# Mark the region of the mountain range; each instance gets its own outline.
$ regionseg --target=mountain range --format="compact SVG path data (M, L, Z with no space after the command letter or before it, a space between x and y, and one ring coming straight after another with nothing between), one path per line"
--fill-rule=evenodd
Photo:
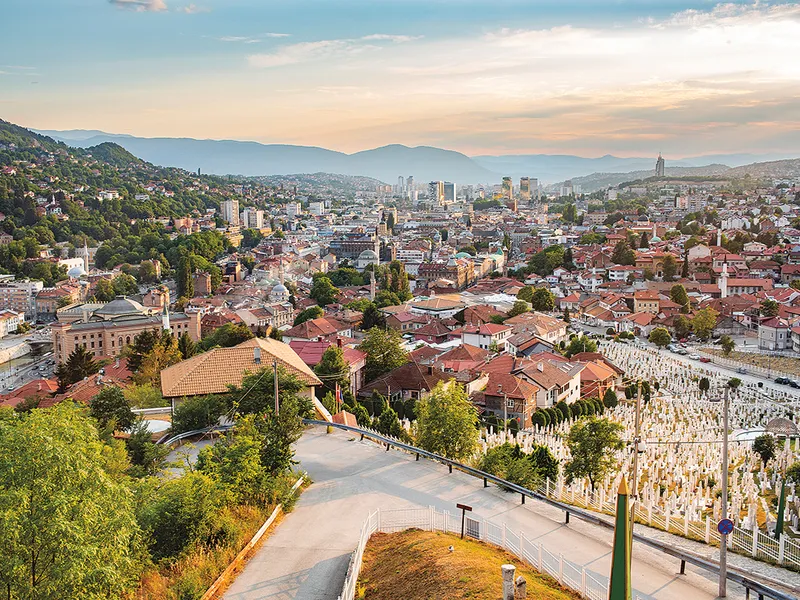
M349 154L318 147L229 140L201 140L189 138L147 138L89 130L38 130L38 132L73 146L85 148L108 142L118 144L139 158L158 165L178 167L188 170L221 175L230 174L252 176L323 172L370 177L389 183L397 182L397 177L413 175L416 181L446 180L461 183L499 183L503 175L517 179L522 176L536 177L544 184L597 174L621 173L627 175L619 181L625 181L632 172L653 172L656 157L638 157L626 158L607 155L595 159L571 155L526 154L516 155L483 155L470 157L459 152L427 146L411 147L395 144ZM667 165L671 168L709 167L718 172L726 167L736 167L760 161L771 161L788 158L782 155L729 154L690 157L673 160L667 157Z

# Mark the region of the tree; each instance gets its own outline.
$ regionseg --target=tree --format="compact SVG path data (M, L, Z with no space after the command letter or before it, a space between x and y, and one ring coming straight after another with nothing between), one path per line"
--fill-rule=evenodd
M512 307L508 313L508 317L513 317L529 312L529 307L528 303L522 300L518 300L514 302Z
M673 328L676 339L684 339L692 332L692 323L689 318L682 315L677 315L673 320Z
M621 265L635 265L635 252L631 249L629 244L627 241L621 240L616 245L612 254L612 262Z
M312 306L300 312L296 318L294 319L293 326L299 325L307 321L315 319L324 316L324 310L319 306Z
M369 304L363 312L362 317L362 321L360 327L364 332L375 327L383 329L386 327L386 322L384 314L382 313L374 303L370 302Z
M769 461L775 457L776 453L776 449L775 438L770 434L766 433L759 436L754 440L752 450L759 455L765 468Z
M710 388L710 382L708 378L707 377L703 377L699 380L698 384L700 391L704 394L708 393L708 392Z
M583 352L597 352L597 342L583 335L579 337L576 336L572 338L567 346L564 350L564 355L569 358L576 354Z
M730 336L726 334L720 338L720 344L722 349L725 356L729 356L735 348L735 342Z
M194 297L194 284L193 280L194 268L192 258L189 254L183 254L180 258L178 262L176 277L177 291L178 298L185 297L190 299Z
M176 405L172 422L172 432L177 434L189 431L200 430L215 425L219 422L219 417L225 413L225 405L223 399L217 395L207 395L203 396L195 396L182 399Z
M761 302L760 308L760 312L762 316L767 317L774 317L778 315L780 307L779 303L776 300L767 299Z
M719 313L711 307L708 307L696 312L695 315L691 321L692 328L697 336L702 340L708 340L716 326Z
M142 331L134 337L134 341L124 349L123 354L128 359L127 366L133 372L138 372L140 368L145 356L148 355L159 342L161 337L161 333L158 329L155 328Z
M319 306L324 306L334 303L339 292L338 288L336 288L328 277L320 274L315 274L309 296L317 302Z
M147 426L147 422L139 417L130 428L130 435L126 442L126 446L131 464L129 474L134 477L143 477L156 475L162 471L166 463L166 459L171 450L170 446L155 444L152 440L152 435Z
M667 254L664 259L662 266L663 274L663 281L673 281L678 273L678 264L676 258L671 254Z
M337 385L343 390L349 389L350 383L350 368L344 357L342 349L335 345L331 345L324 352L319 363L314 367L314 371L322 381L325 388L334 393Z
M532 304L533 310L544 312L549 312L555 309L555 296L550 290L544 287L540 287L533 292L531 304Z
M657 327L651 331L649 338L648 338L650 342L661 348L665 347L671 343L672 339L667 329L663 327Z
M579 478L587 477L592 488L608 474L613 470L616 464L614 453L624 448L624 443L621 437L624 428L621 424L602 418L591 417L579 421L573 425L567 437L567 445L571 454L571 458L565 467L565 473L568 484Z
M603 399L603 405L607 408L615 408L618 404L618 398L616 392L610 388L606 390Z
M800 485L800 461L796 461L789 466L786 471L786 478L787 482L791 482L796 485Z
M740 387L742 383L742 380L739 378L734 378L736 377L729 379L727 386L734 391Z
M640 237L640 241L639 246L640 249L648 249L650 246L648 238L646 232L643 232Z
M533 299L533 288L526 285L519 290L516 297L520 300L530 303L532 303Z
M66 401L48 410L34 411L25 417L0 421L0 572L3 597L34 599L124 597L136 587L140 562L137 550L140 533L135 517L133 496L113 467L120 454L126 463L121 445L108 446L99 441L94 423L82 414L82 409Z
M138 385L134 384L127 387L123 392L131 407L140 409L161 407L168 406L169 402L164 399L161 393L160 389L151 384Z
M193 356L197 353L197 346L186 331L180 337L178 341L178 349L180 352L183 359L187 359Z
M690 300L684 286L680 284L672 285L670 292L670 299L681 306L680 313L687 314L690 312L691 308Z
M136 418L122 390L116 386L109 386L103 388L97 395L90 400L89 407L89 413L98 423L101 430L108 428L112 424L117 430L128 430L133 424Z
M409 354L402 348L402 339L398 331L392 330L383 330L376 328L371 328L366 334L358 349L366 353L365 380L368 383L380 376L407 363Z
M109 302L115 299L115 293L112 281L104 278L97 281L94 291L94 295L98 302Z
M688 252L685 252L682 264L681 273L681 277L685 279L689 277L689 269Z
M112 280L112 285L115 295L119 296L122 295L132 295L138 293L138 286L135 278L130 275L125 273L121 273Z
M232 323L226 323L201 340L199 344L200 349L205 351L215 347L233 347L254 337L252 331L243 323L236 324Z
M60 364L56 370L56 375L59 382L59 388L64 390L72 384L96 373L100 370L100 363L94 360L93 355L83 346L78 346L68 357L67 361Z
M417 401L417 443L421 448L453 460L464 460L472 456L478 447L479 435L477 410L470 401L465 390L460 386L452 382L445 383L439 382L428 397Z
M154 283L158 278L156 272L156 268L152 260L145 260L140 263L137 274L138 280L142 283Z
M159 386L161 381L160 376L161 372L168 367L180 362L183 358L178 347L178 342L169 331L163 331L158 341L154 346L151 351L144 356L139 366L138 370L133 376L134 381L140 385L148 383Z

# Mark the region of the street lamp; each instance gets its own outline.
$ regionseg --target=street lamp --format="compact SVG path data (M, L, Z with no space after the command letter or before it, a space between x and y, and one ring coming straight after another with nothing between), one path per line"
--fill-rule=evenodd
M721 500L721 520L727 519L728 489L728 448L729 426L729 397L730 383L724 388L723 414L722 482L723 486ZM727 577L727 535L720 527L720 559L719 584L718 597L726 597ZM719 402L719 399L712 399L711 402Z

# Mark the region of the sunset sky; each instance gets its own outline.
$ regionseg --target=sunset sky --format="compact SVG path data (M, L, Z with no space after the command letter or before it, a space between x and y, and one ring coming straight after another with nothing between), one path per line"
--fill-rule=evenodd
M800 150L800 4L787 2L631 1L449 0L50 0L4 0L4 29L0 41L0 118L38 129L92 129L136 135L250 140L320 146L350 152L392 143L439 146L471 154L559 153L584 155L650 156L660 151L676 156L742 152L792 152Z

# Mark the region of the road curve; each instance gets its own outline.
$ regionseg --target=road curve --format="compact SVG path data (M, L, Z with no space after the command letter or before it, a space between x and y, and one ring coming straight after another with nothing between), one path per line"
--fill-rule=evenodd
M494 487L484 489L481 481L459 472L449 474L446 467L392 450L388 451L368 441L361 442L346 432L325 433L324 428L312 428L297 443L297 457L314 482L302 495L295 508L270 536L224 595L225 600L335 600L341 590L351 553L357 542L361 526L368 513L378 508L385 509L435 506L439 510L455 511L455 502L463 502L473 506L475 516L506 524L515 531L523 531L530 540L543 543L547 549L591 570L604 580L609 572L611 555L611 532L574 519L566 526L562 512L532 500L523 506L516 495L508 494ZM703 600L716 598L717 580L706 573L689 572L685 575L678 575L679 563L657 552L635 545L632 569L634 597L644 600ZM728 598L744 598L744 591L729 583Z

